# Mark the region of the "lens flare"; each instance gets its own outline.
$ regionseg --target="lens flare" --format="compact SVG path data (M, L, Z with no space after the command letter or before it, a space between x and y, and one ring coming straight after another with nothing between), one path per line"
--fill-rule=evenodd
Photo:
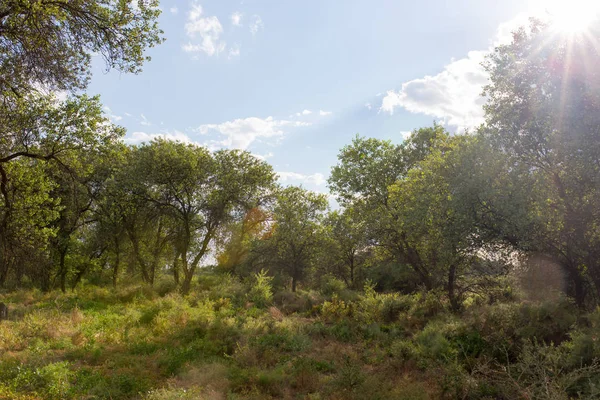
M544 1L543 6L549 18L551 25L557 30L562 32L575 34L583 32L589 29L592 23L597 21L600 11L600 1L596 0L572 0L568 1L560 0L555 1Z

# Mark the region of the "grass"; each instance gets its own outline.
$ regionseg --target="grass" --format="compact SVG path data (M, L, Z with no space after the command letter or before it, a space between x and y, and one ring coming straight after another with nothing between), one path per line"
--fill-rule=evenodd
M9 320L0 322L0 399L341 399L516 398L553 392L553 398L592 398L600 384L597 358L600 354L600 344L594 334L598 327L600 311L585 317L586 323L578 325L568 302L553 304L513 303L474 307L458 317L445 311L444 305L427 295L403 296L394 294L356 293L343 301L335 295L277 294L258 305L246 301L247 292L200 286L187 297L134 286L117 290L89 287L65 294L18 291L0 297L12 309ZM532 372L528 375L512 376L505 366ZM562 376L553 378L551 371L563 363Z

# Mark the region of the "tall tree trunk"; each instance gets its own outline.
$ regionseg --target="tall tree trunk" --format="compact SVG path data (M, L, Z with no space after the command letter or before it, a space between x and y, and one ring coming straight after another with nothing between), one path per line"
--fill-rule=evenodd
M133 252L135 256L136 261L139 266L141 271L142 279L147 284L150 280L148 273L148 269L140 250L138 238L133 228L129 228L127 231L134 251Z
M355 289L355 269L354 258L351 258L350 263L350 278L351 288Z
M181 288L181 293L186 296L189 292L191 288L191 284L192 280L194 274L192 269L188 269L190 270L184 271L184 279Z
M449 269L448 278L448 285L447 289L448 291L448 295L452 311L456 312L460 310L460 303L458 298L455 293L456 285L456 265L451 265Z
M418 251L410 245L406 237L406 234L402 234L400 245L396 250L396 257L399 262L404 264L408 264L419 277L421 282L428 291L433 289L433 283L427 269L424 265L423 261Z
M572 296L578 308L585 308L585 300L586 296L585 283L584 279L579 271L575 268L569 268L568 274L571 281L573 285L572 290Z
M112 280L113 288L117 288L117 282L119 273L120 265L120 244L118 238L115 238L115 263L113 267L113 273Z
M194 262L190 266L188 259L188 254L186 250L181 252L181 258L183 277L183 281L181 286L180 291L182 295L187 295L191 288L191 282L193 277L194 271Z
M66 248L60 250L59 266L59 270L60 286L62 292L65 293L66 291L66 278L67 274L65 262L67 249L66 251Z
M173 261L173 275L175 283L178 286L180 282L179 267L179 254L176 254L176 255Z

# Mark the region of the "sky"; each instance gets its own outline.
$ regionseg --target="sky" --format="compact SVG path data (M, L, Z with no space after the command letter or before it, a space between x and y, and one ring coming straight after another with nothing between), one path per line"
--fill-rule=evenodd
M271 163L283 184L294 184L323 193L327 192L326 180L341 148L358 135L402 142L412 130L439 122L452 132L460 132L483 122L481 90L488 78L480 63L494 46L509 40L511 31L537 12L540 0L368 0L306 0L302 1L248 0L162 0L160 22L166 41L148 52L152 59L138 75L107 71L100 59L94 59L94 75L88 92L100 95L107 114L113 122L127 129L126 143L137 144L158 136L203 145L211 149L226 148L247 150Z

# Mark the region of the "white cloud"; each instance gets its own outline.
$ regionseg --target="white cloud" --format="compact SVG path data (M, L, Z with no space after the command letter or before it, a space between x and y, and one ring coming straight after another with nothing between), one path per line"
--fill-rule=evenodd
M254 36L259 30L264 29L264 24L260 16L254 14L253 19L253 20L249 27L250 31Z
M176 130L172 132L168 132L149 134L145 132L136 131L124 139L124 142L128 144L139 144L145 142L149 142L157 138L162 138L167 140L183 142L183 143L198 144L198 143L193 141L185 134Z
M141 120L140 119L140 124L144 126L150 126L153 124L151 123L150 123L144 114L140 114Z
M230 48L228 54L228 58L234 58L239 56L240 54L240 46L237 44L236 44Z
M195 53L202 52L209 56L212 56L225 50L226 46L226 42L221 40L220 36L223 34L223 28L219 20L216 16L203 17L203 10L201 5L194 3L188 13L187 21L185 25L185 29L187 36L191 39L195 39L199 36L201 42L197 43L188 42L181 47L186 52Z
M307 126L311 123L285 120L277 120L272 117L263 118L249 117L250 118L238 119L217 124L205 124L200 126L197 131L202 134L207 134L214 132L226 137L222 140L209 142L209 147L225 147L241 149L246 149L256 140L263 138L281 138L285 133L285 128Z
M400 135L404 141L405 140L407 139L412 135L412 131L400 131Z
M462 128L475 126L483 122L483 112L482 107L484 100L481 96L482 86L486 84L488 77L481 64L486 54L484 51L471 51L466 58L456 60L445 66L442 72L434 76L427 76L409 81L402 84L401 90L397 92L390 90L383 98L380 110L392 114L397 107L401 107L413 113L420 113L444 119L450 124Z
M327 111L319 110L319 115L322 116L327 116L332 115L332 112L331 111Z
M370 102L366 102L364 106L369 110L373 109L372 108L372 104Z
M482 107L486 100L481 96L482 88L488 81L488 75L481 64L492 49L499 44L508 42L511 37L510 33L517 27L522 25L525 20L522 14L510 21L500 25L489 49L477 51L470 51L466 57L456 60L451 60L439 74L416 79L403 83L399 91L389 90L382 100L379 112L385 112L391 114L398 108L403 108L412 113L420 113L442 119L442 122L456 127L460 130L476 126L483 122L484 114ZM365 106L370 110L371 106L368 102Z
M242 25L241 20L242 22L243 14L237 11L231 15L231 22L233 26L241 27Z
M171 6L170 11L173 14L177 14L179 10L178 11L178 7L172 7Z
M291 117L295 116L297 117L311 115L312 113L312 111L307 109L304 109L303 111L295 113L295 114L289 116Z
M271 152L269 152L265 154L260 154L252 153L255 157L261 160L265 161L270 158L271 158L275 155Z
M326 179L324 175L320 173L309 174L309 175L293 172L278 172L279 180L285 183L290 182L290 181L317 185L318 186L326 184Z
M118 115L115 115L109 107L105 105L103 108L104 111L109 120L114 123L119 121L123 119L123 117Z

